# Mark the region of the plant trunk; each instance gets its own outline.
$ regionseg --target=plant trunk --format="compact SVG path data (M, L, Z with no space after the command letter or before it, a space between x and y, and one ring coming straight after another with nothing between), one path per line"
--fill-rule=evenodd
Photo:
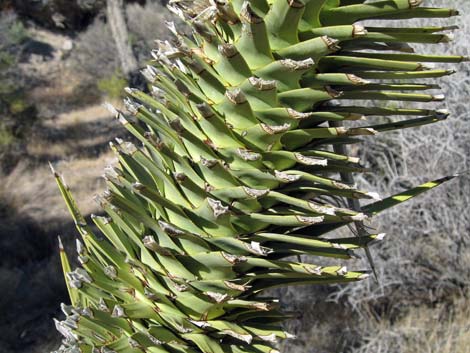
M117 49L117 53L120 61L123 74L127 75L127 76L138 69L138 65L130 44L128 30L125 18L124 4L124 0L107 0L107 17Z

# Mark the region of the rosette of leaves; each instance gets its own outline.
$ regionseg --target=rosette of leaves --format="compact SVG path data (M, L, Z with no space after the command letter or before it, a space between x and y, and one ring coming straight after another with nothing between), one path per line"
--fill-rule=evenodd
M440 179L382 200L373 192L355 187L351 175L366 171L357 158L347 154L347 146L358 142L357 137L431 124L447 118L446 110L413 107L412 102L438 102L444 97L427 92L437 87L433 79L453 73L446 68L433 68L427 63L458 63L465 59L460 56L435 56L413 53L412 43L448 43L450 27L411 27L367 26L368 19L386 20L449 17L458 14L454 9L422 7L419 0L359 1L320 0L172 1L169 5L193 30L191 37L180 34L172 23L168 25L176 37L172 43L160 40L152 62L144 71L152 93L127 88L127 113L109 108L142 146L118 140L111 144L119 163L106 169L107 191L96 198L107 217L92 216L99 234L88 225L59 174L55 176L80 233L77 249L81 266L72 272L66 254L60 251L72 306L62 306L67 318L56 325L65 338L61 351L73 352L164 353L274 352L276 340L290 337L279 324L290 315L278 310L277 299L263 297L262 292L269 288L290 285L352 282L368 277L368 271L349 271L341 264L362 249L383 238L383 234L371 234L363 223L372 216L453 178ZM302 262L300 254L338 259L338 266L323 266ZM356 223L358 233L345 238L332 237L330 231ZM368 123L368 117L386 117L389 122L378 124ZM391 107L380 101L405 103ZM359 200L370 200L363 208Z

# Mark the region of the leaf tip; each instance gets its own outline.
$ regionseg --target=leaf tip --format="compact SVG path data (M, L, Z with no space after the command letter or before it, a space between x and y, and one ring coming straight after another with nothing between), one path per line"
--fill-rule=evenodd
M56 237L58 238L58 244L59 250L60 252L64 252L65 251L64 248L62 240L60 236Z

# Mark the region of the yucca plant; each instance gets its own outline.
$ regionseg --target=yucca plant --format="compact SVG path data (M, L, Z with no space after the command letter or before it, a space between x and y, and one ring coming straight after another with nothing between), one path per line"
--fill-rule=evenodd
M465 59L460 56L435 56L414 53L410 43L448 43L450 27L414 27L404 28L367 26L367 19L385 20L447 17L458 15L454 9L422 7L420 0L393 0L373 2L357 0L226 0L194 1L172 0L169 7L194 30L191 36L182 35L171 22L168 26L175 36L175 42L159 41L150 65L143 72L150 83L151 95L135 89L127 89L127 114L108 106L127 129L143 146L119 140L110 144L120 162L106 169L107 191L96 198L107 217L93 216L99 236L81 215L65 183L56 172L57 182L81 235L76 246L81 267L73 271L61 246L61 259L72 306L62 305L67 318L55 324L65 338L59 352L175 353L274 352L277 340L291 337L279 324L290 315L279 310L276 298L262 297L266 289L288 285L341 283L366 279L371 271L348 271L341 263L384 237L364 224L372 216L455 177L445 177L382 200L373 192L356 188L352 175L367 171L356 157L348 155L347 146L360 142L359 137L438 122L449 116L445 110L379 102L440 102L444 96L426 93L439 86L424 80L450 75L453 70L433 68L426 63L458 63ZM338 259L339 266L322 266L303 262L301 255ZM331 232L347 225L356 227L350 237L330 237ZM367 123L368 117L388 119L377 124ZM360 200L369 200L366 206L360 206Z

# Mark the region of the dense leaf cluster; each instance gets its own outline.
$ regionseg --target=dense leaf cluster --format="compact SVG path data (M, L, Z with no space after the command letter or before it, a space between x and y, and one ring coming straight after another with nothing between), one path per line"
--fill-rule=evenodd
M364 222L378 213L407 200L452 178L443 178L382 200L373 191L357 189L350 174L366 172L356 157L349 155L345 146L357 143L357 137L435 123L447 118L447 111L412 107L408 102L440 102L444 97L426 92L437 85L421 80L449 75L451 70L431 68L426 62L458 63L465 59L460 56L438 56L413 53L410 43L440 43L449 41L448 27L401 28L365 26L356 23L373 19L396 19L448 17L458 14L453 9L420 7L420 0L361 1L314 0L191 1L173 0L171 9L195 30L191 38L180 33L169 23L175 42L160 41L151 64L143 71L151 86L151 95L135 89L126 89L128 114L109 108L142 146L119 140L111 144L119 163L106 169L107 191L96 198L107 217L92 217L103 236L96 234L80 213L67 186L56 173L57 181L82 238L76 245L81 267L73 271L62 248L61 255L72 306L62 306L67 319L55 324L65 338L61 351L77 352L172 353L273 352L276 340L291 337L280 328L280 322L289 316L277 309L277 299L259 297L265 289L287 285L340 283L362 280L368 276L368 271L350 271L339 262L354 257L356 251L382 239L384 235L369 231ZM338 259L337 266L322 266L303 262L294 255L313 255ZM331 238L328 232L354 223L358 233L345 238ZM390 117L390 122L379 124L360 122L373 116ZM373 101L402 101L403 107L382 107ZM362 209L358 200L370 200Z

